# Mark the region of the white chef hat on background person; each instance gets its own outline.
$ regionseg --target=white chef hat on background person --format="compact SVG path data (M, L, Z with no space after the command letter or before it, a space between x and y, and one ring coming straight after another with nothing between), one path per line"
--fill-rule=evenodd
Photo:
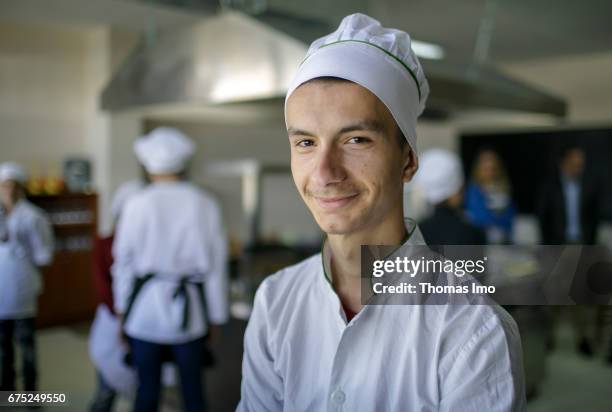
M15 162L6 162L0 164L0 182L11 180L15 181L22 184L26 183L28 179L28 174L23 166Z
M444 201L460 191L464 184L463 170L461 161L457 155L449 151L441 149L432 149L423 153L419 158L419 168L413 181L428 202L434 205L438 204Z
M319 77L337 77L357 83L377 96L387 107L413 150L417 152L416 141L416 120L424 110L429 91L429 87L419 60L412 50L410 36L404 31L382 27L378 21L364 14L357 13L345 17L335 32L314 41L311 45L290 86L286 96L285 105L290 96L301 84Z
M182 172L195 151L195 147L191 139L178 130L173 128L165 127L159 127L138 139L134 143L134 151L139 161L145 168L148 173L153 174L174 174Z

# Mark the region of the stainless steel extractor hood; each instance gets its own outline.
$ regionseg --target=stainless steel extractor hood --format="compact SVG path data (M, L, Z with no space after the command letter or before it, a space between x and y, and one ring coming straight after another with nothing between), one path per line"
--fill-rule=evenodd
M442 61L430 61L421 59L430 87L431 91L427 106L431 115L450 113L463 109L482 108L525 112L549 115L561 118L565 117L567 113L567 105L564 100L518 80L509 77L490 67L482 66L476 69L469 65L452 64Z
M276 99L282 99L296 69L306 53L308 45L304 40L304 25L282 24L282 16L263 15L257 18L235 11L224 11L202 19L202 23L163 35L153 44L144 44L132 53L119 69L103 92L101 99L102 109L111 111L157 104L177 103L181 104L208 105ZM521 82L507 77L489 68L481 67L475 73L467 66L452 66L445 62L422 60L431 88L430 97L425 115L432 118L443 117L458 110L473 108L494 108L545 114L561 117L565 116L567 109L565 101ZM320 24L315 28L323 34L327 28Z
M158 40L151 44L144 43L135 50L120 67L102 94L101 105L104 110L117 110L154 104L174 103L215 104L276 98L285 93L297 66L305 54L307 45L238 12L224 12L209 18L205 18L199 24L159 36Z

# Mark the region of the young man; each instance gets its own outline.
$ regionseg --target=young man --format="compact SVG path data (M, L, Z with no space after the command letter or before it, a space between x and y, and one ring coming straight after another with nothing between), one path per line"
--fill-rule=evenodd
M14 362L15 353L12 339L16 339L21 351L23 374L23 390L32 391L37 390L37 374L35 336L35 319L37 308L37 299L42 287L41 277L38 268L50 264L53 254L53 239L51 226L44 212L26 200L24 186L28 178L23 166L10 162L0 164L0 387L0 391L11 391L16 389Z
M410 38L405 32L381 27L378 22L360 13L346 17L335 32L313 43L287 94L285 112L291 150L291 167L296 186L320 227L328 234L321 253L265 279L258 291L246 334L240 411L321 410L372 411L410 410L495 411L525 410L519 333L513 320L498 306L361 305L360 245L416 245L424 242L413 222L404 222L402 207L403 184L412 178L417 169L415 121L423 109L429 89L421 67L410 47Z
M194 146L190 139L177 130L169 128L158 128L135 142L135 151L139 161L145 166L151 182L148 186L132 196L123 209L118 223L113 251L114 263L112 270L115 312L123 320L139 382L134 410L147 412L159 409L162 364L169 352L179 372L185 412L200 412L205 410L202 375L205 334L212 335L216 325L226 322L228 317L226 263L227 259L227 246L219 207L212 197L191 183L182 180L187 163L194 153Z

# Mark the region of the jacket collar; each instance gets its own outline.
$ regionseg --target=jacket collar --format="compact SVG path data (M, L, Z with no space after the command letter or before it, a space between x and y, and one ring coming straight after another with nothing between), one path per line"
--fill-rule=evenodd
M406 228L407 234L401 245L398 245L398 249L404 246L417 245L424 245L426 244L415 220L411 218L405 218L404 223ZM331 264L332 252L326 237L323 242L321 250L322 266L323 277L326 281L327 284L333 288Z

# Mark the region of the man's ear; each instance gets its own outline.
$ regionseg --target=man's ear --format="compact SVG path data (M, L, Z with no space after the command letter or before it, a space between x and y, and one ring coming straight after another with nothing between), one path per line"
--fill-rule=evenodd
M413 176L417 172L418 168L418 159L414 150L413 150L408 146L406 146L405 152L403 155L403 164L404 164L402 176L405 183L407 183L412 180Z

